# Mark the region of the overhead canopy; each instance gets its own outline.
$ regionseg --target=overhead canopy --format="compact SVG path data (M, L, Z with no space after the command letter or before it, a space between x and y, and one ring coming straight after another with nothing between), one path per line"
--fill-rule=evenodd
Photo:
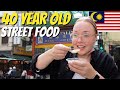
M0 57L6 57L7 58L9 56L3 55L5 54L0 54Z
M16 60L18 59L8 58L0 57L0 60L8 60L8 61L12 60Z
M5 59L10 60L26 60L31 61L32 59L32 57L28 56L15 55L6 54L4 53L5 54L0 54L0 58L1 60Z
M31 62L32 58L33 57L26 56L14 55L11 57L14 58L18 60L30 60Z

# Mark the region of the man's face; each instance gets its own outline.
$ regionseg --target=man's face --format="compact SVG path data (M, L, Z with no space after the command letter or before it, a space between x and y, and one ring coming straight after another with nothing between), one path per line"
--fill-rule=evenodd
M94 44L96 40L97 35L96 34L93 26L88 22L86 22L80 21L76 23L73 28L72 37L72 44L74 48L75 49L79 49L81 50L77 53L80 55L85 55L89 53L93 48Z

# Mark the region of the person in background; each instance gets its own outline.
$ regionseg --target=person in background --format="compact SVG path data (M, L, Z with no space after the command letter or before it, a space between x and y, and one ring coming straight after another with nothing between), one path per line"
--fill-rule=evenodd
M26 79L27 77L27 71L25 70L23 70L21 75L21 79Z
M4 79L3 70L0 70L0 79Z
M52 69L51 69L54 74L56 74L54 79L116 79L120 78L119 76L118 69L113 59L110 55L105 52L98 50L97 51L94 47L94 45L97 39L97 34L98 34L96 25L94 21L89 17L80 17L76 22L73 28L73 30L71 34L72 44L73 48L77 50L78 50L76 56L78 59L79 60L75 60L73 57L74 56L71 52L71 48L62 44L57 44L52 48L42 54L36 54L33 59L32 62L31 67L33 71L33 72L37 73L37 70L43 70L49 66L50 65ZM69 58L73 58L73 60L67 61L66 59ZM58 64L57 66L52 64ZM52 77L51 79L53 79ZM55 67L52 67L53 66Z
M12 71L11 72L11 79L15 79L17 75L17 71L15 66L14 66Z
M27 79L34 79L34 74L32 70L30 69L28 70L27 71Z
M11 73L13 69L11 68L13 67L9 67L9 70L6 74L6 78L9 79L11 78Z

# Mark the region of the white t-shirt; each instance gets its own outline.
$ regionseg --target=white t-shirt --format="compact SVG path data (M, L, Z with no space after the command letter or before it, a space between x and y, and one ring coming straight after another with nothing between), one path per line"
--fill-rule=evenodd
M12 71L13 70L9 70L7 74L10 75Z
M26 76L27 75L27 71L25 70L24 69L21 75L22 76Z
M76 72L72 78L73 79L86 79L84 77L77 73Z

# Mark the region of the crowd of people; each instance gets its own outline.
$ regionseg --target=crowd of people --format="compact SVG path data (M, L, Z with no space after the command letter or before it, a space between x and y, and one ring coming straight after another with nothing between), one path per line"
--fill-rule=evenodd
M9 67L8 71L6 72L5 72L2 70L0 70L0 79L32 79L36 78L34 73L33 73L31 69L27 70L29 69L25 70L26 69L22 70L21 70L17 68L14 66L13 67Z

